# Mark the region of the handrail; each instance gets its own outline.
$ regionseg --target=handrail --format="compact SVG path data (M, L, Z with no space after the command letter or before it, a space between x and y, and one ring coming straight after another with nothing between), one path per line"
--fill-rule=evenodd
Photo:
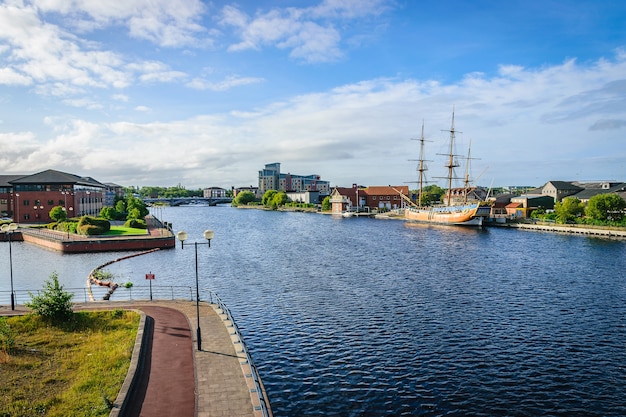
M269 404L269 400L259 375L258 370L252 359L247 346L242 336L230 311L216 293L209 291L211 297L210 302L213 303L213 298L215 299L218 306L227 317L227 318L232 324L235 334L238 338L242 347L242 351L245 355L247 363L252 371L252 376L255 387L255 391L258 397L261 411L264 417L272 417L272 413Z
M122 284L117 289L111 299L111 301L117 301L148 300L152 297L156 299L166 300L173 300L182 299L191 301L195 301L195 290L190 286L152 286L151 291L149 286L132 286L127 288ZM14 290L15 296L15 300L17 304L24 304L31 300L31 294L38 295L44 290L40 288L35 290L21 289ZM63 287L64 290L74 295L74 302L80 302L75 298L82 298L84 302L90 302L88 288L84 287L73 288ZM108 292L109 288L104 287L92 286L92 292L104 295ZM10 290L0 291L0 304L4 304L5 294L7 301L10 297Z

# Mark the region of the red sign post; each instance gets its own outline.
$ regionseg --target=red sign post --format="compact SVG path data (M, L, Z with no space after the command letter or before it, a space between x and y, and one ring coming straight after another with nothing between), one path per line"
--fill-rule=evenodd
M150 281L149 282L150 288L150 300L151 302L153 298L152 295L152 282L155 278L155 275L150 272L151 273L146 274L146 280Z

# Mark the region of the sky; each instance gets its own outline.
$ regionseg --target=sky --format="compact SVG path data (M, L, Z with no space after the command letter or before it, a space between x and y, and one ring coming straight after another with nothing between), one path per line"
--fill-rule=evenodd
M418 179L419 139L423 125L429 182L445 186L445 156L454 111L459 176L463 176L471 143L470 177L480 186L540 186L549 181L626 181L626 1L619 0L245 0L234 1L164 0L0 0L0 174L27 174L53 169L127 186L183 186L187 188L258 186L258 172L268 163L280 162L282 173L319 175L333 186L406 184Z

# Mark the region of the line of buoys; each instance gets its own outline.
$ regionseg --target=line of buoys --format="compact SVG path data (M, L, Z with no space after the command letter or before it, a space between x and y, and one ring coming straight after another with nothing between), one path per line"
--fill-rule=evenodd
M107 293L103 296L103 300L109 300L111 296L118 287L118 284L112 281L104 281L99 279L94 276L94 273L102 269L107 266L120 261L154 252L160 250L159 248L155 248L150 250L126 256L107 262L93 269L88 276L87 281L87 290L89 297L90 301L95 301L92 290L91 286L92 284L103 287L108 287L109 289Z

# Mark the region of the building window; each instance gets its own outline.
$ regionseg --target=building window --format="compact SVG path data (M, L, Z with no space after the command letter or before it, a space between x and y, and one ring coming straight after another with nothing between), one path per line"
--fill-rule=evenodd
M390 200L390 196L386 196L386 199L389 200Z
M376 196L372 196L372 199L375 200L378 198Z
M29 200L23 200L23 205L25 206L29 206L30 204Z
M63 200L59 200L58 205L61 206L65 206L65 201Z
M48 200L48 205L52 206L54 203L54 201L52 200Z

